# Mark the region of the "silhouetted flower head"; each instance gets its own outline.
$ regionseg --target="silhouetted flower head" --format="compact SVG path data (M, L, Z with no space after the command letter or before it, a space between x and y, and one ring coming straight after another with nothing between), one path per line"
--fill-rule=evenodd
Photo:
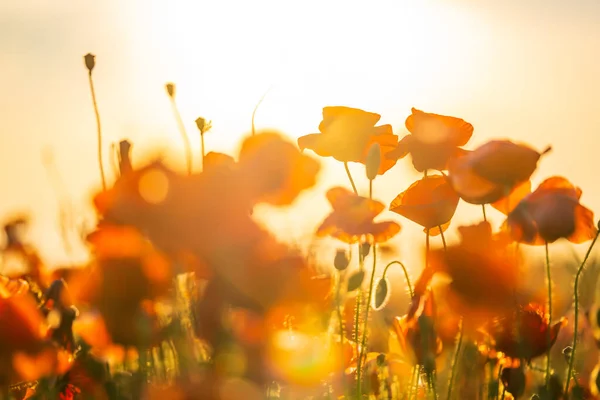
M432 175L424 177L420 180L415 182L405 191L399 194L392 202L390 206L390 211L397 213L424 227L425 231L429 231L431 235L440 234L440 229L443 231L447 228L459 202L459 197L448 182L446 177L438 175Z
M385 206L380 202L359 196L342 187L337 187L330 189L327 193L327 197L333 209L332 213L327 216L316 232L318 237L331 236L344 242L349 243L356 243L365 238L376 243L385 242L397 234L400 230L400 225L392 221L374 222L374 218L384 210Z
M597 232L597 228L593 218L593 212L580 204L581 190L562 177L551 177L542 182L537 189L522 200L509 214L505 226L514 239L523 243L540 245L553 242L561 238L565 238L574 243L581 243L593 239Z
M165 88L169 96L169 97L174 98L176 89L175 84L170 82L165 85Z
M341 162L356 162L365 164L368 152L372 144L376 143L380 144L381 162L377 173L382 174L395 165L396 161L385 157L386 153L396 146L397 136L393 134L391 125L374 126L381 119L381 115L349 107L337 106L323 108L323 119L319 126L320 133L303 136L298 139L300 149L309 149L323 157L332 157Z
M89 53L84 56L84 59L86 67L90 73L91 73L95 66L95 55Z
M386 154L387 158L395 160L403 158L410 153L412 157L413 166L417 171L422 172L429 169L446 170L449 159L461 151L460 146L464 146L470 138L473 132L473 125L459 118L424 112L412 107L412 113L406 120L405 124L410 134L401 139L394 150Z

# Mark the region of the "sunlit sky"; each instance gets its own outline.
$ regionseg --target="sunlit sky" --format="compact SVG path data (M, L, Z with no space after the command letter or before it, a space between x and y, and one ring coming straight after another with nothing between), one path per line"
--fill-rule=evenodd
M212 120L214 129L205 137L208 149L235 153L240 139L249 132L252 109L267 89L271 88L256 116L257 128L277 128L293 139L316 130L323 105L348 105L382 114L381 122L392 124L396 135L405 135L404 121L413 106L423 110L462 117L476 126L474 136L466 148L473 148L491 138L510 138L528 143L540 150L551 144L554 149L533 176L534 185L552 174L562 174L584 189L583 203L600 214L600 191L594 163L598 158L598 134L600 130L600 22L600 1L522 0L355 1L307 0L300 2L265 0L127 0L1 0L0 7L0 177L2 183L0 213L28 210L33 214L32 238L50 263L68 262L57 232L57 194L42 163L42 151L51 152L69 196L89 219L89 198L99 187L94 119L83 55L90 52L97 56L94 74L105 139L105 166L111 179L109 144L127 138L134 142L134 159L144 159L166 145L176 158L183 148L163 85L171 80L177 84L177 100L197 155L199 146L194 120L200 115ZM261 210L260 216L284 238L305 244L328 208L323 192L334 184L348 185L342 165L325 159L319 187L303 195L294 207L285 211ZM375 182L375 196L387 204L418 177L407 159ZM422 242L418 227L398 216L387 214L403 224L403 233L393 241L404 260L413 257L409 252ZM480 219L480 209L462 203L452 226ZM363 167L355 165L351 168L364 194L367 187ZM497 224L500 215L490 213Z

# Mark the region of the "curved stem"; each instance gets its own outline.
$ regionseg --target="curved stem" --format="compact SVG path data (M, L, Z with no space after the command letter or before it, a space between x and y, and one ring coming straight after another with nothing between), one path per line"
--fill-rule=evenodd
M482 206L483 217L484 221L488 222L487 221L487 218L485 204L480 205Z
M444 249L444 251L447 251L447 244L445 238L444 233L442 229L442 227L441 225L437 227L440 231L440 233Z
M95 116L97 125L98 159L100 173L103 191L106 191L106 184L105 175L102 158L102 134L100 118L95 92L91 70L88 75L91 94Z
M256 133L255 128L255 115L259 107L265 98L267 94L271 91L272 87L271 85L259 100L254 109L252 114L251 125L251 133L253 137Z
M454 380L456 373L460 351L462 346L463 334L463 322L461 318L460 323L458 340L457 342L453 359L451 372L449 380L448 389L447 400L451 400Z
M361 344L357 367L358 387L359 388L358 393L359 399L361 395L361 375L362 363L366 344L368 324L369 317L369 313L371 306L371 302L373 291L374 282L376 269L377 258L376 245L374 244L372 249L373 259L373 263L369 285L368 297L367 298L365 316L363 324L363 328Z
M411 298L414 296L413 288L412 287L408 272L405 266L402 262L396 260L391 262L386 265L383 272L382 279L385 278L387 271L392 265L397 264L402 268Z
M344 162L344 167L351 184L353 190L356 195L358 195L358 192L353 179L350 172L347 162Z
M184 143L187 171L188 175L191 175L192 171L192 154L190 142L181 116L176 104L175 99L171 97L171 102L174 114L178 124L178 127Z
M551 326L552 322L552 285L550 263L549 250L549 246L547 242L545 244L546 268L548 299L548 326ZM551 369L551 348L549 345L547 353L546 365L545 380L546 387L548 387L550 381ZM549 328L547 334L547 340L550 344L550 335L551 330Z
M598 231L586 253L586 254L578 270L575 278L574 289L574 331L573 336L572 351L569 359L567 377L566 375L565 393L568 393L568 390L573 371L573 368L578 338L577 339L578 331L579 303L579 279L586 263L597 240L600 234L600 231Z

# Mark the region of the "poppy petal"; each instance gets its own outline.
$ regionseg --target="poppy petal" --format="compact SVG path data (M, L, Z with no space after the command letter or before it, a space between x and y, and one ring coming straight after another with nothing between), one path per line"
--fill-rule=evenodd
M594 219L593 212L580 204L578 204L575 210L575 231L567 238L571 242L577 244L583 243L593 239L597 233L597 228Z
M385 221L383 222L374 223L370 229L370 233L373 237L374 243L382 243L390 239L400 232L401 228L399 224L395 222L391 221Z
M517 186L511 191L509 195L498 200L492 203L491 202L491 206L505 215L506 215L514 209L515 209L520 202L526 197L531 194L531 182L529 180Z
M462 146L466 144L471 137L474 130L471 124L459 118L424 112L418 109L412 108L412 113L405 121L406 128L421 142L430 144L439 143L449 143L455 146Z
M502 198L505 194L505 190L503 186L494 183L482 177L473 170L473 152L469 152L462 156L450 160L448 168L450 181L454 189L464 201L473 204L487 204L495 202Z

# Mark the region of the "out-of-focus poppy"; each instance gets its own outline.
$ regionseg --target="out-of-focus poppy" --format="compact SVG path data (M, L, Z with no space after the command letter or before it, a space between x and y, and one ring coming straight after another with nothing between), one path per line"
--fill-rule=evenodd
M203 169L206 170L207 168L224 167L233 168L236 164L235 159L229 155L223 153L217 152L208 152L204 157L203 165Z
M501 374L501 380L503 385L507 392L511 394L515 398L519 398L524 394L526 387L526 377L524 369L522 365L521 366L512 368L508 367L503 368Z
M2 250L3 268L4 274L11 278L23 278L28 280L38 287L42 286L42 276L45 271L45 267L36 249L25 242L24 233L29 224L29 218L25 215L16 215L5 222L4 229L6 240L6 245Z
M373 221L376 216L383 212L385 208L384 204L374 200L359 196L342 187L335 187L327 191L326 195L333 209L332 213L326 218L317 230L317 237L331 236L347 243L357 243L366 237L371 241L375 243L385 242L397 234L400 230L400 225L393 221L375 222Z
M447 228L459 202L459 197L448 182L446 177L438 175L431 175L413 183L407 190L399 194L392 202L390 206L390 210L401 215L422 226L432 235L438 234L442 232Z
M244 140L239 155L239 168L247 187L251 192L251 196L260 201L280 206L291 204L302 191L315 185L317 176L320 170L320 164L314 159L301 153L292 143L285 140L277 132L269 131L263 131Z
M450 158L455 156L463 151L459 147L464 146L470 139L474 129L471 124L459 118L424 112L412 107L412 114L406 119L405 124L410 134L401 139L394 150L385 154L388 158L396 160L403 158L410 153L412 157L413 166L417 171L422 172L429 169L446 170Z
M548 152L549 148L540 153L527 146L504 140L494 140L450 160L448 169L451 184L464 201L474 204L483 204L494 203L505 197L517 187L527 181L536 169L540 157Z
M323 107L323 119L319 126L320 133L306 135L299 138L298 144L301 150L309 148L322 157L332 157L341 162L355 162L365 164L367 155L373 143L379 143L382 157L378 172L380 176L395 165L396 159L387 158L386 154L397 146L397 136L393 134L391 125L375 126L382 116L378 114L364 111L359 109L341 106Z
M518 205L508 216L505 227L514 239L523 243L538 245L554 242L560 238L565 238L574 243L581 243L593 239L597 232L592 211L580 204L581 190L562 177L550 177L542 182L536 190L521 201Z
M558 336L559 331L566 323L566 319L563 318L558 322L551 326L548 323L548 317L543 307L533 303L519 308L516 312L494 319L483 328L490 335L493 340L495 350L499 351L512 358L521 358L529 361L546 353L554 344Z
M449 305L456 313L465 317L466 323L476 325L497 314L512 310L514 306L513 293L518 286L519 268L518 258L514 250L508 248L509 242L503 237L497 238L492 235L491 225L487 222L482 222L477 225L459 227L458 231L461 236L461 242L453 246L448 246L447 250L439 249L431 252L429 264L423 271L415 284L413 304L409 313L414 311L433 276L439 273L449 278L450 282L447 288L446 299Z

